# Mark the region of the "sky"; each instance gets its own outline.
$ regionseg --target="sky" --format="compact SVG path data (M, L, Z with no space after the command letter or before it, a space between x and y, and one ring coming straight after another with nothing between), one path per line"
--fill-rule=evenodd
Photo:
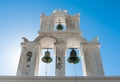
M40 14L43 13L46 15L51 15L54 9L55 10L56 9L67 10L70 15L73 15L77 13L80 13L80 30L82 31L82 35L89 41L90 41L97 36L99 37L99 41L101 45L100 51L101 53L101 57L104 69L105 75L108 76L119 76L120 74L120 48L119 50L120 44L120 25L119 21L120 17L120 1L118 0L0 0L0 51L0 76L15 76L16 74L18 64L21 51L21 47L20 44L22 41L22 37L25 37L32 41L33 40L38 36L38 32L40 29ZM66 63L66 76L71 75L75 76L73 65ZM81 63L80 63L76 65L77 76L82 76L82 70ZM39 75L45 75L45 71L43 72L40 71ZM49 75L54 76L54 74L49 74L51 69L47 69ZM44 63L40 70L44 70L45 65ZM71 69L67 69L70 65ZM53 60L52 65L54 65L54 61ZM72 70L74 72L69 72Z

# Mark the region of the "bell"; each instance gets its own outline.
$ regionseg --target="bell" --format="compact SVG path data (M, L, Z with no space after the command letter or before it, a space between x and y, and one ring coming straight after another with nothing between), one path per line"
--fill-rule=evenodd
M59 19L59 23L57 26L57 30L63 30L63 27L60 23L61 23Z
M57 30L63 30L63 26L59 23L57 26Z
M77 55L76 51L73 49L72 50L70 53L70 57L68 58L68 62L71 63L75 64L79 63L80 60L78 56Z
M45 53L45 55L42 59L42 60L44 63L48 63L52 62L52 58L50 56L50 52L47 50Z
M57 27L57 30L63 30L63 26L59 23Z

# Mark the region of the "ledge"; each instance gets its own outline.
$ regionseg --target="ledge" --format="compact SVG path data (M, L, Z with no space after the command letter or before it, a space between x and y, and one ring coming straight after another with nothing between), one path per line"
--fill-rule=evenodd
M79 82L80 81L81 82L81 80L91 80L92 82L93 80L99 80L99 81L102 80L103 81L104 80L105 81L105 80L108 80L109 81L109 80L118 80L120 82L120 76L87 76L86 78L85 76L82 77L82 76L81 77L64 77L64 76L62 77L62 76L57 77L57 76L54 77L54 76L47 76L47 77L46 76L44 77L43 76L0 76L0 82L1 82L1 80L21 80L21 82L22 82L22 80L41 80L41 81L47 79L47 80L63 80L63 82L64 82L64 80L68 80L69 81L69 80L72 81L72 80L77 80ZM39 82L40 82L40 81Z
M53 32L39 32L39 34L77 34L81 35L81 32L77 31L79 32L73 31L55 31Z

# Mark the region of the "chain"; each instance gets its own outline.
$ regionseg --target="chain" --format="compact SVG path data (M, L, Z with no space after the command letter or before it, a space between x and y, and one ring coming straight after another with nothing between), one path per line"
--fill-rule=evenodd
M75 82L77 82L77 73L76 69L75 64L74 64L75 76Z
M47 82L47 64L46 62L46 67L45 78L46 82Z

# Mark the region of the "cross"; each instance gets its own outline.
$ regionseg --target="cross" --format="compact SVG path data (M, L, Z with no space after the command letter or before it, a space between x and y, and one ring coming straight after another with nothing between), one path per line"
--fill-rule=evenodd
M59 22L55 22L60 24L61 23L65 23L60 21L62 20L59 19Z

